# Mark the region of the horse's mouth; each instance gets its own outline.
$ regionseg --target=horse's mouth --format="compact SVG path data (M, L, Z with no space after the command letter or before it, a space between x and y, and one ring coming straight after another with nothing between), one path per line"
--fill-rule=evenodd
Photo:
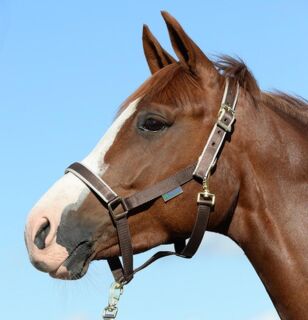
M76 280L82 278L86 273L89 267L89 265L92 259L93 254L92 247L92 243L88 241L83 242L79 243L66 259L56 270L49 272L49 275L54 278L66 280Z

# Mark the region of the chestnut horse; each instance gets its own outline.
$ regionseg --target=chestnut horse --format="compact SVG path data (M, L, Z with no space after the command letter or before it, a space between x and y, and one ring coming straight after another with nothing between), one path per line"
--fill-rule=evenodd
M163 12L177 60L164 50L145 25L143 32L143 43L145 55L152 75L143 85L126 100L113 124L95 148L81 163L106 182L117 194L126 197L155 184L196 162L202 151L215 122L224 91L226 76L236 80L240 88L238 99L234 132L228 134L218 161L210 178L211 190L216 196L216 204L212 211L207 229L230 237L243 249L265 286L281 318L298 320L308 319L308 243L307 239L308 221L307 203L308 191L308 106L306 101L281 93L265 93L260 90L254 78L243 62L227 57L214 64L189 37L175 19L167 13ZM56 182L32 209L26 225L25 236L30 259L34 266L56 278L75 279L84 276L91 260L109 259L120 255L117 232L107 210L96 195L77 177L70 172ZM143 206L128 216L128 220L134 254L161 245L189 238L193 228L197 209L196 196L201 187L199 182L193 179L182 186L183 192L167 203L159 198Z

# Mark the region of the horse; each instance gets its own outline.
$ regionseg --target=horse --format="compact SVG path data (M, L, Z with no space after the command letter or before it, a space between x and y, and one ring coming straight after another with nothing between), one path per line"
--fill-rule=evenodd
M304 99L277 92L262 92L252 74L242 60L223 55L217 62L210 60L169 13L162 12L177 59L167 52L144 24L142 37L144 51L151 75L122 105L114 122L94 149L80 162L69 167L66 174L55 183L30 211L25 229L25 238L30 260L35 267L55 278L64 279L78 279L86 273L91 261L107 259L117 279L121 276L124 284L133 278L132 255L165 244L175 244L177 255L189 257L196 251L205 229L222 234L232 239L242 248L264 285L281 319L308 319L308 243L307 239L308 217L307 210L308 182L308 104ZM202 186L195 172L210 147L216 148L206 172ZM218 149L213 141L213 129L224 136ZM139 204L129 208L126 200L131 198ZM199 208L206 211L203 219L196 223L200 215ZM226 97L230 92L233 100L231 108ZM155 255L151 261L171 253ZM221 120L224 116L230 123L224 125Z

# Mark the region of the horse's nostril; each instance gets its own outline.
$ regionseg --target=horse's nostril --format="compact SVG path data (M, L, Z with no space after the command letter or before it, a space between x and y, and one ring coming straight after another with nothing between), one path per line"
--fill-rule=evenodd
M46 238L48 235L50 231L50 224L49 220L46 219L46 220L41 226L35 236L34 243L39 249L44 249L46 245L45 242Z

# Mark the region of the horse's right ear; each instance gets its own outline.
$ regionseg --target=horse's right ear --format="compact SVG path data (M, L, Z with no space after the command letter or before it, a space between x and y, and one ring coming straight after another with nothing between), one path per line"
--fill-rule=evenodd
M161 69L167 65L171 64L176 62L176 61L168 52L164 50L157 40L153 35L146 24L143 27L143 37L142 35L144 53L149 67L152 74L156 72Z
M213 64L206 56L202 51L186 33L181 26L178 21L167 12L163 10L161 13L166 23L173 48L176 54L179 59L189 70L195 74L198 74L204 70L216 72L216 70Z

